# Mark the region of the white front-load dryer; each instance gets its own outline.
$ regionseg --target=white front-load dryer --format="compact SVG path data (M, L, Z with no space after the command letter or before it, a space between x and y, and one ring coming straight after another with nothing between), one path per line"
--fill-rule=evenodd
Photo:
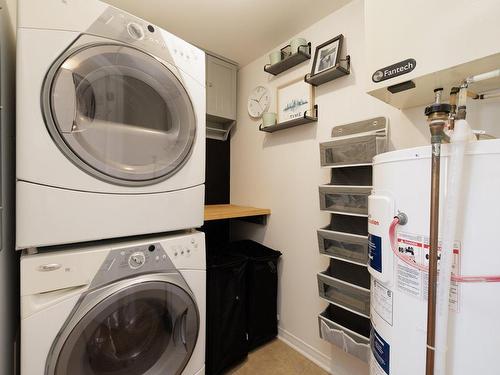
M204 234L194 231L159 237L148 237L137 240L65 247L53 251L21 256L21 375L27 375L181 375L204 375L205 359L206 272Z
M205 152L205 55L203 51L150 23L96 0L18 0L17 60L17 222L16 247L20 249L193 228L203 224Z

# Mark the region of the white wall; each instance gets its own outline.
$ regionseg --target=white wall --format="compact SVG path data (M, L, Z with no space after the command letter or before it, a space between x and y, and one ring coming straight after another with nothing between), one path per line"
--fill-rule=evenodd
M319 106L319 120L317 125L306 125L270 134L258 131L259 121L252 120L247 114L246 107L248 94L256 85L265 84L274 92L275 88L298 77L303 77L310 69L310 64L304 64L277 77L269 75L263 71L263 67L268 61L266 55L243 67L239 73L238 106L237 126L231 138L231 203L271 208L272 213L266 226L236 223L232 227L234 237L251 238L283 252L280 274L280 334L336 375L354 375L367 373L367 367L359 361L353 359L319 338L317 316L327 305L318 297L316 273L325 269L328 261L318 253L316 229L329 223L329 215L319 211L318 185L329 180L329 171L320 168L318 143L329 138L332 127L376 116L387 116L390 120L390 149L404 148L428 144L429 134L422 108L409 109L402 112L364 93L363 77L370 72L364 72L364 35L363 2L359 0L349 4L313 25L299 34L312 42L313 47L341 33L345 36L345 47L352 59L352 72L350 76L341 78L318 87L316 91L316 102ZM478 105L471 106L469 120L475 125L480 121L490 121L500 114L498 101L481 105L481 112ZM500 135L500 126L495 129L496 136ZM278 48L288 43L284 41Z

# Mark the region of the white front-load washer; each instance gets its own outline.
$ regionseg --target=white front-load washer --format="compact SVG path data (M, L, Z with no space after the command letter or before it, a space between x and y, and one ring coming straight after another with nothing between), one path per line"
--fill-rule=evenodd
M38 247L200 227L203 221L205 162L205 55L203 51L150 23L96 0L18 0L17 60L17 205L16 249Z
M206 274L204 234L194 231L159 237L147 237L135 240L65 247L53 251L21 256L21 375L180 375L203 375L205 359L205 324Z

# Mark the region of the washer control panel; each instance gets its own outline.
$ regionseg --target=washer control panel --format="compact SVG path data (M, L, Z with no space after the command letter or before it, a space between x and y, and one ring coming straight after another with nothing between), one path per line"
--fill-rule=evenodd
M34 294L66 288L85 285L89 285L89 290L122 279L148 273L178 272L184 270L206 270L205 245L205 236L203 232L191 231L186 233L177 233L165 236L158 236L126 241L112 244L108 243L98 245L76 246L61 250L21 256L21 274L24 275L21 285L23 295Z
M116 274L126 275L146 272L153 272L184 268L191 269L206 269L204 234L199 232L195 232L182 235L172 236L159 239L146 240L138 242L131 242L129 246L114 247L102 265L100 271L101 272L109 275Z

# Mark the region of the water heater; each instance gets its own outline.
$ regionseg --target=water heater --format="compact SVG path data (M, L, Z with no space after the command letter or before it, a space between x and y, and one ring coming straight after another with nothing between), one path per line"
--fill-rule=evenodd
M372 324L370 370L371 375L425 375L427 304L427 273L404 263L392 251L389 230L395 216L402 211L408 218L407 224L398 226L394 250L413 258L417 264L428 264L429 239L430 171L431 146L427 146L380 154L373 159L373 190L369 200L369 241L370 253L369 270L372 276L371 284L371 318ZM500 231L500 140L485 140L468 143L463 168L464 183L461 192L456 235L453 252L453 272L457 275L497 275L500 271L500 241L496 238ZM500 375L499 359L500 353L500 283L470 283L452 282L449 299L450 314L448 336L447 375ZM441 164L441 202L445 200L447 171L451 145L443 145Z

